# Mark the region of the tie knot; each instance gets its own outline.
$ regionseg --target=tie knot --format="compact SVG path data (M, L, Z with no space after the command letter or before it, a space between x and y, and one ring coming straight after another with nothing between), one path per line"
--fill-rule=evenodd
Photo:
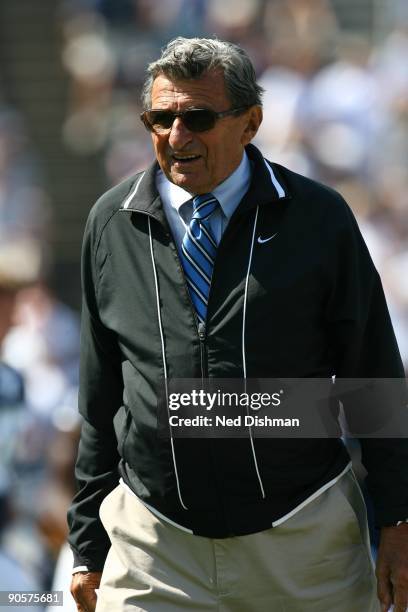
M193 198L193 219L198 219L201 221L207 220L215 210L219 203L216 197L211 193L206 194L198 195Z

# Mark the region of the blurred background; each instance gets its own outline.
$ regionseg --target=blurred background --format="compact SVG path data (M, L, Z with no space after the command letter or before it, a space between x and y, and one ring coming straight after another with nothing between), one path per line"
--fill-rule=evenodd
M80 293L79 262L82 232L90 206L105 189L149 164L153 157L150 139L139 120L139 97L146 64L157 57L162 46L174 36L215 35L241 44L253 59L264 93L264 122L255 142L268 158L339 189L353 209L382 279L404 362L408 366L408 3L404 0L126 0L0 0L0 344L2 354L0 364L0 589L63 588L69 581L70 558L63 545L66 537L65 513L74 487L72 474L79 426L76 410ZM72 609L68 594L63 609Z

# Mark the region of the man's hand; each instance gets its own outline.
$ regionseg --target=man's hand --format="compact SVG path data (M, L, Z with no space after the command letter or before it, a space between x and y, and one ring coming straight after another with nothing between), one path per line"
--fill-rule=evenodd
M97 598L95 591L99 586L102 574L101 572L78 572L73 575L71 583L71 593L75 600L78 612L94 612L95 610Z
M387 612L393 603L394 605L394 612L406 612L408 605L408 524L404 523L398 526L387 527L381 528L381 535L377 561L376 573L378 582L378 595L382 608L382 612Z

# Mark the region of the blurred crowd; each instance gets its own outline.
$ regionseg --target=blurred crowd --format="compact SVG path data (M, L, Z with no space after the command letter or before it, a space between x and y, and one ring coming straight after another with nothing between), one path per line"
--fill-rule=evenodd
M175 35L215 35L240 44L250 53L264 89L264 121L256 141L268 158L335 187L341 192L354 210L377 267L381 274L404 361L408 365L408 276L406 272L408 265L408 62L408 6L404 0L392 0L382 16L381 32L373 32L374 13L368 16L364 29L342 27L342 3L351 13L360 3L320 0L179 0L78 0L64 2L61 7L64 40L63 61L70 78L69 102L63 131L66 145L79 155L98 151L103 155L106 175L111 184L144 167L152 158L150 139L137 117L141 111L139 95L147 63L157 57L161 46Z
M382 279L402 355L408 370L408 40L408 9L404 0L388 2L381 32L375 32L369 18L364 28L343 27L340 9L342 1L316 0L102 0L60 0L56 26L62 34L61 57L69 83L62 137L65 147L78 157L96 153L102 158L108 183L113 184L146 166L153 159L150 138L140 122L140 90L147 63L156 58L161 47L173 36L215 35L239 43L249 52L264 90L264 121L255 142L268 158L339 189L353 209ZM47 195L46 175L36 152L30 145L25 118L7 102L0 89L0 582L0 588L46 588L69 581L70 554L63 547L66 536L65 513L74 488L73 467L80 423L76 411L79 327L78 314L59 301L46 281L53 261L49 238L53 220L53 204ZM59 569L55 578L55 566L62 549ZM71 610L67 594L63 609Z

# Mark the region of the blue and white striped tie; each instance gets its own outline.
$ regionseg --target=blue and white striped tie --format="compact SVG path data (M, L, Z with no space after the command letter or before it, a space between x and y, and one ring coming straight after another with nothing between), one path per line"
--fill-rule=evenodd
M216 241L211 231L209 218L219 205L218 200L210 193L193 197L193 215L182 242L182 262L189 290L199 321L205 324L209 292L217 247Z

